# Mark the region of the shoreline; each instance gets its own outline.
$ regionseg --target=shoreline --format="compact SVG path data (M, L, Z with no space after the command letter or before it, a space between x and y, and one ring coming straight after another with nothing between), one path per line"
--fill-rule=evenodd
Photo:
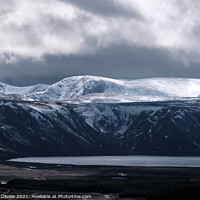
M61 179L75 176L74 177L78 178L80 174L80 172L83 172L82 175L87 176L89 173L91 177L94 176L94 177L99 176L103 174L104 177L108 176L109 177L113 175L117 171L125 172L129 173L130 176L137 174L144 175L177 175L185 177L191 176L195 179L200 179L200 167L183 167L149 166L122 166L88 165L79 165L57 164L50 164L38 163L22 162L0 161L0 177L1 179L2 174L2 170L1 168L4 167L11 171L14 170L18 170L25 176L21 176L21 178L26 178L27 174L29 171L34 172L43 172L52 171L56 172L57 176L56 177L57 179L61 178ZM50 178L52 179L54 177L50 175L52 174L44 174L47 175L47 179ZM60 176L59 176L59 172L64 172L65 176L66 177ZM3 174L4 177L6 177L6 174ZM69 173L73 172L73 174ZM63 175L63 173L60 174L61 175ZM7 174L8 176L11 174ZM18 178L20 178L19 175ZM12 177L15 178L17 177Z

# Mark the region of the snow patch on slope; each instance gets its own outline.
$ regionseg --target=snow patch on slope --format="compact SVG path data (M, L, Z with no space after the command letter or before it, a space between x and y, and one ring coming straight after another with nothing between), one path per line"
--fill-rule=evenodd
M74 109L78 114L84 118L86 123L93 128L100 131L104 133L108 133L108 130L112 130L117 134L123 134L130 126L133 122L133 117L131 116L138 115L142 112L154 113L163 108L164 107L156 106L133 106L135 107L129 106L118 105L114 106L107 106L103 107L95 105L93 107L93 105L89 107L87 106L80 106Z

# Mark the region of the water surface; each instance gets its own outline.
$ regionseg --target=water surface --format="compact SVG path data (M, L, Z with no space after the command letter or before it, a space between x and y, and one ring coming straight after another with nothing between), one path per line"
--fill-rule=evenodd
M12 159L8 161L21 162L39 163L52 164L59 164L78 165L95 165L116 166L156 166L177 167L200 167L200 156L195 156L181 157L159 156L138 156L134 155L134 156L130 155L132 156L92 156L70 157L31 157Z

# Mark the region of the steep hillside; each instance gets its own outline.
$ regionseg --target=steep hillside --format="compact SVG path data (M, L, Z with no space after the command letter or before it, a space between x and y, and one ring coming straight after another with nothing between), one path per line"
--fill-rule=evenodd
M200 108L198 102L163 102L141 103L111 104L83 104L83 105L59 103L20 102L2 101L0 105L0 154L2 158L6 154L10 156L23 156L68 155L120 155L124 154L128 155L133 154L164 155L200 155Z

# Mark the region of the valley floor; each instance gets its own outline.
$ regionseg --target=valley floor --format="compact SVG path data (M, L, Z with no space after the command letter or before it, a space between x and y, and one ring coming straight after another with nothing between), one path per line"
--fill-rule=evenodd
M192 200L198 199L200 194L200 168L189 168L155 167L123 167L101 166L80 166L58 165L6 162L2 162L0 165L0 189L1 199L13 199L11 195L27 195L25 196L13 196L17 199L23 199L27 198L42 199L36 195L50 195L44 199L52 199L55 194L57 199L125 199L127 198L138 199L155 200L159 199L182 200L187 199Z
M54 194L59 199L124 199L128 198L135 199L144 199L148 200L165 199L175 200L194 199L198 199L200 194L200 168L191 168L145 167L123 167L101 166L80 166L58 165L6 162L2 162L0 165L0 189L1 199L13 199L13 194L15 199L42 199L36 195L49 195L44 199L52 199ZM26 195L24 196L15 196L17 195Z

